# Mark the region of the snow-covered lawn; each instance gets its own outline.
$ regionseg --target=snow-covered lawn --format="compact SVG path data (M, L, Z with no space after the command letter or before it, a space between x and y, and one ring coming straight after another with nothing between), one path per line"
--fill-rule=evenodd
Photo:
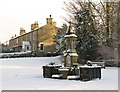
M60 63L60 56L56 56L58 57L44 57L20 58L1 59L0 60L0 65L2 62L2 66L0 66L0 69L2 73L2 89L5 90L41 90L118 90L118 68L112 67L114 68L107 67L109 68L103 69L102 70L102 76L101 80L97 79L90 81L85 82L78 80L79 81L73 80L61 80L57 79L43 78L42 66L47 64L52 61L53 62Z

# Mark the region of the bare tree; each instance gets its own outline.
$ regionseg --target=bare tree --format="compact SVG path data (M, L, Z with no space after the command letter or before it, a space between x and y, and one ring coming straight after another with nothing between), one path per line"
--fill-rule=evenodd
M104 42L107 43L107 45L110 45L111 40L112 42L116 40L117 38L116 39L116 34L117 20L117 11L118 13L117 8L117 2L104 2L100 1L100 2L96 4L97 3L91 3L93 2L90 3L93 8L93 9L95 12L97 16L97 19L99 19L99 23L98 27L100 27L101 32L102 30L101 34L103 35L100 37L104 39L100 40Z
M65 6L64 10L68 12L67 13L69 17L69 18L65 20L70 21L74 22L73 23L73 24L77 24L79 26L75 26L78 30L82 30L85 29L90 31L91 29L91 32L97 31L96 32L96 34L92 34L99 44L100 46L100 44L109 46L113 46L118 40L117 32L119 32L116 30L120 29L118 27L118 15L119 9L117 7L119 6L118 2L104 2L100 0L99 2L90 2L90 0L86 1L88 2L83 2L83 0L71 0L73 1L65 2ZM78 37L79 35L80 34L81 34L81 33L82 32L78 31ZM85 13L87 10L88 14L87 17L86 15ZM84 41L85 45L87 42L88 41ZM91 26L87 25L89 24L93 26ZM87 23L84 22L87 20L87 22ZM76 17L78 18L76 21ZM86 20L86 17L88 18ZM83 38L86 39L86 38L87 37ZM80 16L83 15L82 17ZM82 24L83 21L83 26ZM84 47L87 48L89 47ZM84 9L85 11L84 13ZM94 28L94 31L93 30ZM84 35L81 35L82 36Z

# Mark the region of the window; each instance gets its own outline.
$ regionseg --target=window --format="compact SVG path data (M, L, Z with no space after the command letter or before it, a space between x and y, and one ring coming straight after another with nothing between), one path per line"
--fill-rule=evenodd
M29 46L27 46L27 50L31 49L29 47Z
M43 44L41 44L40 49L41 50L43 50L43 46L44 48Z
M40 51L44 51L44 44L42 43L39 44L40 48Z

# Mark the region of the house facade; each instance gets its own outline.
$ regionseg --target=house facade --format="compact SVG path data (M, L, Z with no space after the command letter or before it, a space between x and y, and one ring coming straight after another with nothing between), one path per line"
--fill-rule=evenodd
M56 51L55 35L57 34L58 30L56 26L56 22L51 21L54 19L52 17L51 19L51 14L49 18L46 18L46 25L45 25L41 27L40 28L38 22L36 22L33 24L31 24L31 31L27 33L25 31L23 28L20 28L20 35L16 37L10 39L9 41L9 45L12 50L16 52L23 51L32 51L32 53L37 55L41 56L45 55L50 52L52 53Z
M8 44L0 44L0 53L3 53L10 52L10 48L9 48Z

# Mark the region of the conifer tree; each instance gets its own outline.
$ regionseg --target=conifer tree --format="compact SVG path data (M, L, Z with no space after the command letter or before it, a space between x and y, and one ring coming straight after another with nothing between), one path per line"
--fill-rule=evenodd
M99 30L97 30L97 22L95 18L95 16L90 5L90 2L82 2L79 0L74 0L76 1L72 1L67 4L68 3L64 3L66 4L66 9L65 9L68 13L69 11L70 21L71 19L74 26L75 32L76 30L76 35L78 36L76 44L76 49L79 56L79 62L83 63L87 63L85 62L81 62L83 59L83 61L92 60L98 59L97 49L99 44Z
M96 50L97 52L98 42L97 35L98 33L93 22L93 20L91 16L90 17L90 13L88 8L87 6L85 7L79 11L75 13L75 20L76 20L74 24L76 33L77 33L78 38L77 41L76 48L79 55L79 60L82 59L87 60L85 61L90 60L94 60L99 57L97 57L97 53Z
M56 45L57 53L59 54L63 54L63 52L65 49L65 41L64 37L66 33L67 27L66 23L65 25L64 23L61 28L58 28L58 34L57 32L55 39L56 37Z

